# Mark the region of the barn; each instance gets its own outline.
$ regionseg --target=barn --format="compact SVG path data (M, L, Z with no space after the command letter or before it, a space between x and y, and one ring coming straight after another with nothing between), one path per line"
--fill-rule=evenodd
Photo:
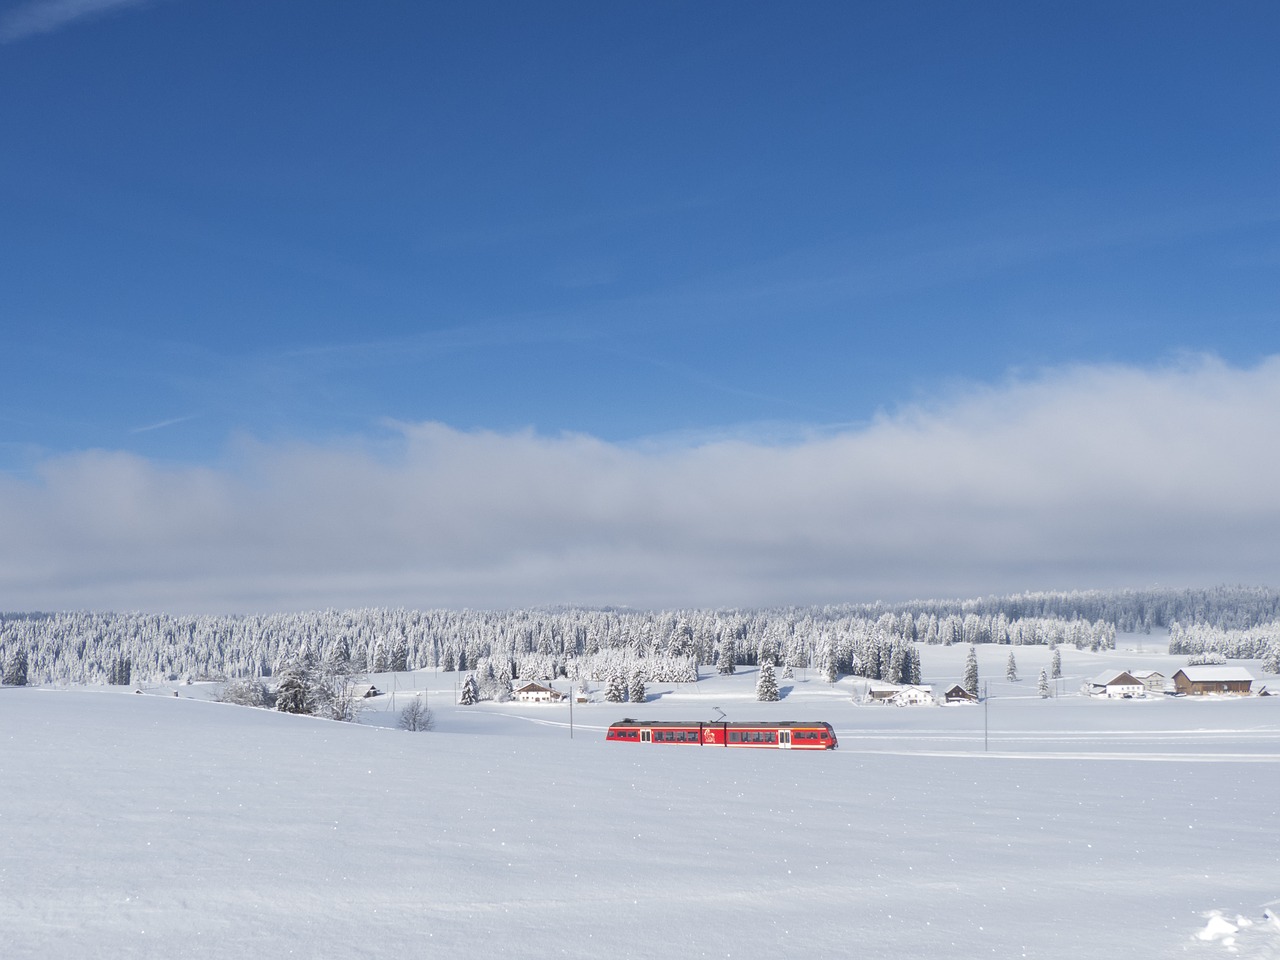
M960 684L956 684L945 691L944 698L947 703L976 703L980 700L976 695L971 693Z
M1255 678L1244 668L1224 665L1185 666L1172 676L1176 693L1187 695L1226 694L1237 695L1249 695Z

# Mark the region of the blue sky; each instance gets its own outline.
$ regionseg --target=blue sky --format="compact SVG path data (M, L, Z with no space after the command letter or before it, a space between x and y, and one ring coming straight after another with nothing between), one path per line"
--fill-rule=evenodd
M1256 376L1280 350L1280 12L1273 3L816 3L476 4L37 0L0 6L0 325L0 465L15 496L53 499L51 470L125 456L142 472L206 471L233 488L291 449L346 450L404 467L420 424L507 440L517 475L520 443L581 435L616 450L691 456L730 439L767 452L909 423L919 410L946 419L990 390L1014 404L1022 389L1143 375L1155 391L1171 376ZM0 605L183 603L183 587L152 601L124 586L82 595L64 572L84 559L83 543L47 560L40 589L19 577ZM1020 582L996 571L975 589L1146 584L1162 572L1137 558L1127 573L1079 559ZM466 602L665 601L675 593L630 598L567 576L524 591L498 578ZM877 586L887 593L929 593L953 587L944 576ZM1272 574L1247 567L1180 571L1188 579ZM760 591L746 584L707 593L744 604ZM310 602L283 593L206 604ZM1277 411L1248 407L1229 416L1265 425ZM528 549L562 556L576 544L536 540ZM622 499L604 523L631 517L637 501ZM798 475L779 487L776 506L804 487ZM420 600L460 598L443 585Z

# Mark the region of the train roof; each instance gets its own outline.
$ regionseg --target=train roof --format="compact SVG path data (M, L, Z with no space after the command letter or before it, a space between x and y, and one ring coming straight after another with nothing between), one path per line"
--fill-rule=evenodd
M615 722L610 726L640 726L654 728L696 728L700 726L709 726L735 728L757 728L768 727L772 728L805 727L831 727L830 723L823 721L795 721L791 720L773 721L732 721L710 720L672 721L651 721L626 718Z

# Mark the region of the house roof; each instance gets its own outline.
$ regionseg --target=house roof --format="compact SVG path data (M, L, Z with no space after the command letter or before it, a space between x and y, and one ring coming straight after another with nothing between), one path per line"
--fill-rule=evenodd
M1130 673L1126 671L1116 671L1112 670L1103 673L1094 678L1091 682L1094 686L1131 685L1141 686L1141 682Z
M547 692L552 693L557 692L554 689L539 683L530 681L519 685L514 688L515 692Z
M1164 675L1158 671L1150 670L1144 671L1129 671L1132 676L1138 680L1143 682L1157 678L1164 679Z
M1191 682L1227 682L1232 681L1251 682L1255 679L1249 671L1242 667L1219 665L1186 666L1179 671Z

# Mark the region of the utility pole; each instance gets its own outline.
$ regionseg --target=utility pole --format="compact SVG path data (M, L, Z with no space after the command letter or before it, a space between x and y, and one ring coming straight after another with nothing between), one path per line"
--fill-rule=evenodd
M573 699L574 695L573 686L572 682L569 686L569 701L570 735L572 740L574 737L573 714Z

